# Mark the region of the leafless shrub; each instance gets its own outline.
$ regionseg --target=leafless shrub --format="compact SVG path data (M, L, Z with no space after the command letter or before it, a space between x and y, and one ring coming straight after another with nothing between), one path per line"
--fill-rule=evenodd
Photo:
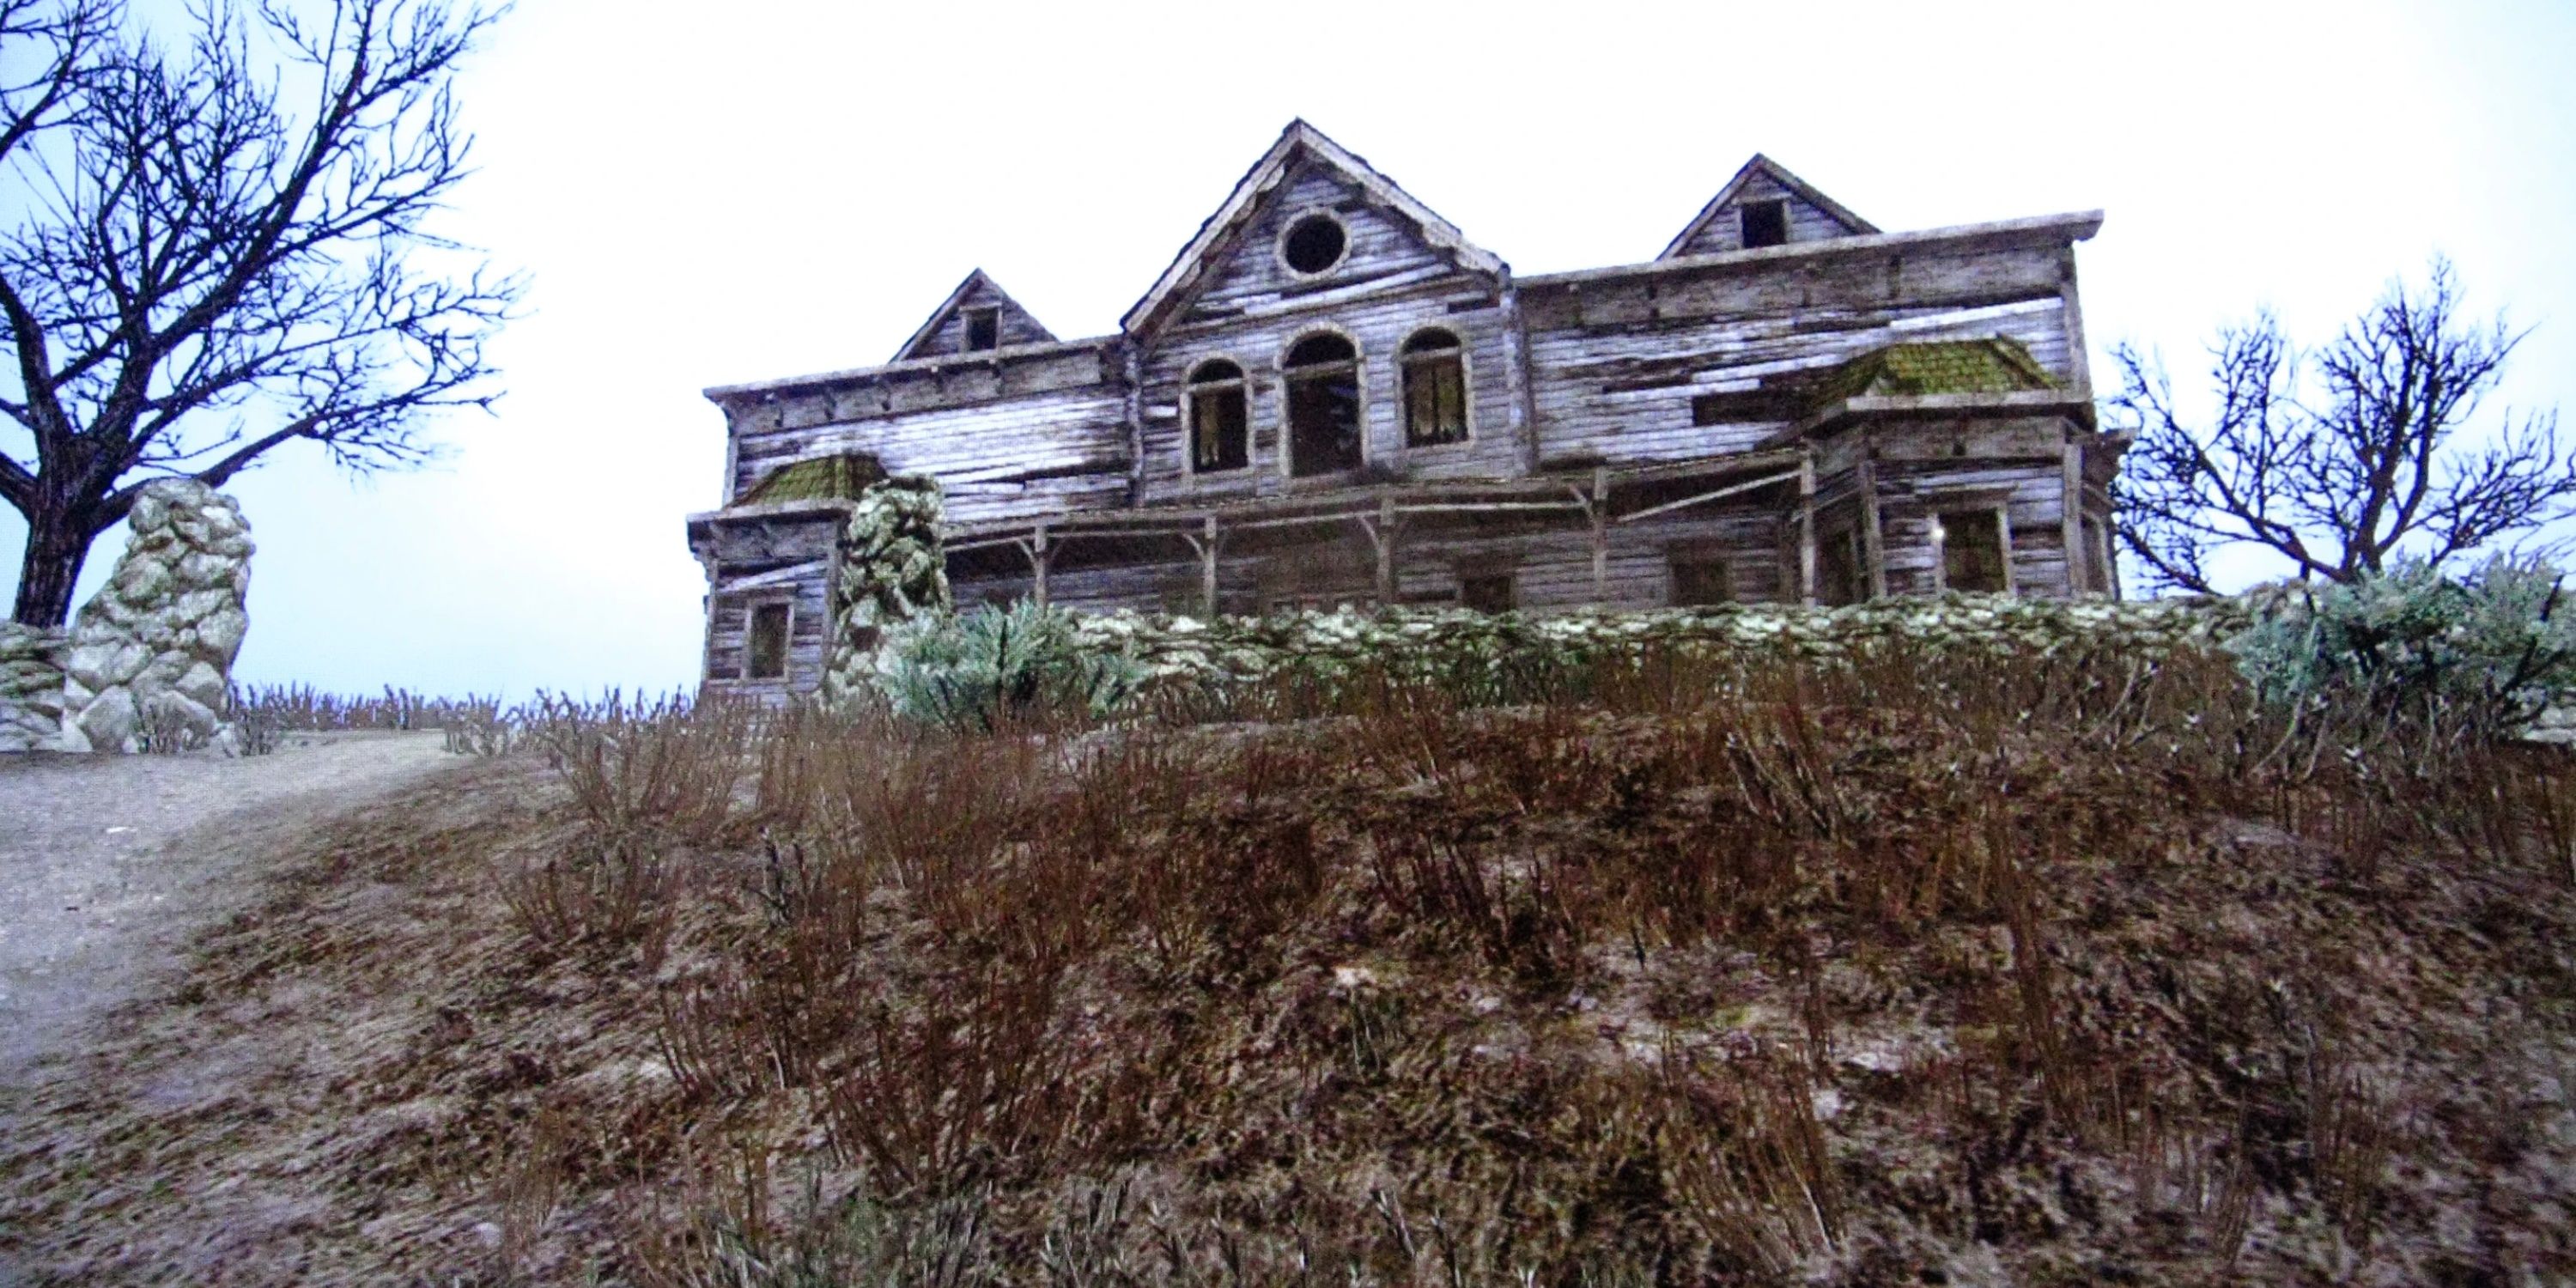
M575 805L593 824L611 834L646 828L696 840L713 839L730 819L754 724L753 707L720 699L697 705L680 696L628 701L613 690L596 704L543 693L527 710L525 737L546 756L572 795Z
M630 834L586 836L568 850L528 861L503 879L501 894L522 930L537 943L560 949L591 947L612 950L638 944L649 962L658 962L674 913L675 871L665 852L652 839Z

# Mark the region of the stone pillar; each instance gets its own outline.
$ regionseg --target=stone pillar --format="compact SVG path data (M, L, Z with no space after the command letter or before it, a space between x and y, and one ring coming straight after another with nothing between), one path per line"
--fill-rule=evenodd
M167 480L147 485L129 515L129 544L108 584L77 615L68 650L62 744L69 751L134 752L155 729L194 742L214 742L222 732L229 673L249 625L245 605L252 543L236 502L192 480Z
M61 734L65 683L63 664L69 636L61 629L32 627L0 620L0 753L56 749Z
M919 616L950 612L952 605L940 528L944 514L942 492L934 479L901 475L873 483L861 492L837 550L838 569L829 660L821 691L826 702L838 703L863 688L875 666L877 646L885 630Z

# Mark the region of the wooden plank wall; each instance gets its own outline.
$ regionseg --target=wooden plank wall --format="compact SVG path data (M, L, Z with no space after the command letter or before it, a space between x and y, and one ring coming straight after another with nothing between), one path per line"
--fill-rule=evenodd
M941 480L953 521L1059 514L1125 504L1129 494L1126 396L1121 375L1098 349L934 365L778 397L737 416L735 495L795 460L849 451L873 453L892 473L928 473Z
M1865 253L1775 264L1740 263L1571 281L1532 280L1521 284L1542 465L1555 460L1621 464L1688 459L1747 449L1788 424L1790 414L1706 426L1694 425L1693 400L1704 395L1752 392L1896 342L2005 336L2022 342L2055 377L2073 380L2062 281L2072 270L2071 253L2063 246L1963 247Z
M1588 527L1524 523L1480 528L1449 527L1403 533L1398 539L1396 566L1398 603L1454 602L1463 576L1507 572L1515 577L1519 606L1537 612L1588 606L1651 607L1671 603L1670 562L1677 547L1699 556L1715 553L1727 563L1734 593L1746 603L1796 598L1794 578L1783 571L1784 517L1767 502L1746 507L1677 513L1610 529L1605 595L1595 596ZM1228 555L1220 563L1220 609L1233 615L1263 612L1283 597L1368 604L1376 602L1373 552L1355 525L1310 530L1311 536L1257 553ZM1142 551L1134 564L1052 569L1049 580L1050 602L1082 610L1199 611L1200 564L1176 551L1166 558ZM1029 595L1032 581L1025 573L965 572L952 563L952 583L958 603L1005 602Z
M1318 330L1337 330L1360 350L1366 459L1373 467L1413 477L1506 476L1516 473L1521 452L1514 439L1500 282L1456 269L1420 240L1407 222L1366 203L1358 190L1327 170L1310 166L1290 178L1254 219L1232 253L1142 355L1142 501L1148 503L1280 495L1290 487L1280 453L1285 419L1281 363L1291 344ZM1398 353L1406 338L1429 325L1452 330L1465 347L1471 418L1468 442L1429 448L1405 448ZM1212 358L1231 359L1248 374L1252 462L1245 470L1193 477L1188 473L1182 385L1191 369ZM1342 264L1321 278L1303 279L1278 262L1277 238L1298 216L1320 208L1341 218L1351 241Z
M998 343L1003 347L1051 342L1055 338L1031 315L987 280L976 282L957 303L955 308L933 331L908 347L900 357L913 358L965 353L967 309L997 306Z

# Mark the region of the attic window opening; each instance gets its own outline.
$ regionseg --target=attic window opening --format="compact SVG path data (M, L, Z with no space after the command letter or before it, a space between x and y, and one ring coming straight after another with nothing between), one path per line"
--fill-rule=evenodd
M1743 248L1750 249L1784 245L1789 240L1786 201L1776 199L1744 203L1739 209Z
M1249 432L1246 388L1242 369L1233 362L1219 359L1203 363L1190 373L1186 398L1192 472L1205 473L1240 469L1249 465Z
M965 325L963 347L968 352L991 350L999 346L999 307L979 307L964 310Z
M1348 245L1347 236L1340 222L1328 214L1319 211L1303 215L1292 222L1282 236L1280 246L1282 259L1295 272L1309 276L1324 274L1341 262Z
M1363 462L1358 354L1349 340L1327 332L1297 341L1284 358L1290 474L1301 477L1357 469Z
M1417 332L1404 343L1401 354L1407 445L1416 447L1458 443L1468 439L1463 348L1455 332L1435 328Z

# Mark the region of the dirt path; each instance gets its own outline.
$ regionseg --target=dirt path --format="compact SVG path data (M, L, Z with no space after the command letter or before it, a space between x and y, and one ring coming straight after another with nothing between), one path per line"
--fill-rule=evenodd
M273 755L252 758L0 756L0 1131L8 1130L9 1104L47 1058L78 1052L94 1026L120 1003L140 995L170 966L190 934L245 906L259 865L320 818L399 789L463 761L443 752L441 734L362 732L293 736Z

